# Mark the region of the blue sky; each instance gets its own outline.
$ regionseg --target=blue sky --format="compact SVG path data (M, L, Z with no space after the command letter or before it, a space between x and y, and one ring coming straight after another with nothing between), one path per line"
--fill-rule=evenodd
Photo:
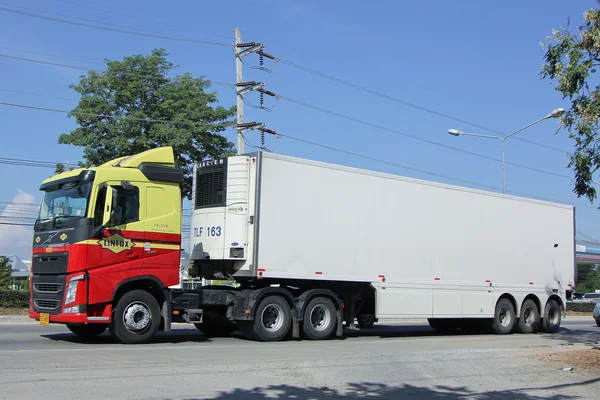
M164 2L133 0L129 1L97 0L91 5L83 0L0 0L1 7L88 23L144 32L221 42L233 42L234 28L241 27L243 40L265 43L267 53L442 113L507 133L543 117L557 107L569 108L549 81L540 79L543 51L540 45L555 27L566 26L568 16L575 27L581 22L583 11L596 5L596 1L564 1L548 0L495 2L464 0L459 2L435 1L335 1L321 2L312 0L178 1L167 7ZM149 54L153 48L165 48L181 73L188 71L218 82L235 82L235 62L231 48L137 36L63 24L0 11L0 54L101 69L104 58L116 60L132 54ZM424 170L478 183L465 186L491 185L502 191L501 163L404 137L279 100L270 112L245 107L248 120L263 121L278 132ZM277 62L271 74L244 68L245 79L264 81L276 93L429 140L499 159L501 155L498 141L447 135L449 127L484 134L489 132L353 89ZM0 106L3 137L0 156L76 163L81 157L81 148L57 144L58 135L76 127L64 114ZM27 62L1 57L0 101L67 110L77 105L77 94L67 86L76 82L82 71ZM509 138L506 147L506 161L570 177L565 153L574 147L565 130L557 134L557 120L546 120L518 134L518 137L551 146L554 150ZM507 191L576 205L578 230L600 239L599 212L585 200L575 198L571 180L507 165ZM266 145L279 153L449 183L458 182L386 165L281 138L275 142L270 137ZM40 201L39 182L53 173L51 169L0 165L1 201ZM30 235L28 228L0 226L0 253L16 253L28 259ZM214 85L222 105L235 105L235 95L230 87ZM259 144L259 133L248 133L248 141ZM87 4L110 13L79 6ZM71 58L61 59L27 52ZM247 57L249 63L257 62L257 57ZM113 13L128 14L138 19L120 16ZM233 130L226 135L235 142ZM158 21L175 27L140 20ZM18 92L57 97L52 98Z

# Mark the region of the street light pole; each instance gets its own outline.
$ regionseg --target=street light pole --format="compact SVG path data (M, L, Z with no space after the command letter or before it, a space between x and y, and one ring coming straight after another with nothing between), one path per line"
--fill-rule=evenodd
M457 136L470 136L500 140L502 149L502 166L503 188L503 193L506 193L505 159L505 141L510 137L544 120L551 118L557 118L564 114L565 110L561 108L557 108L547 115L505 136L484 135L480 134L470 133L465 132L455 129L449 129L448 132L450 135Z

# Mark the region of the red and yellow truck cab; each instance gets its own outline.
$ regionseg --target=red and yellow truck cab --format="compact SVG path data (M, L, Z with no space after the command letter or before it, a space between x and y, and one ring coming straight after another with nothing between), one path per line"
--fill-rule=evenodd
M34 227L31 288L29 316L42 324L65 323L74 333L95 335L111 326L114 315L118 315L131 332L154 330L159 322L151 320L151 315L160 315L168 299L168 287L179 283L181 240L181 185L184 179L182 171L174 167L173 151L169 146L151 150L129 157L118 158L97 167L77 169L59 174L45 180L40 187L44 194L39 217ZM163 299L163 304L146 298L136 287L154 293L154 299ZM132 294L131 301L114 301ZM118 337L128 332L116 332ZM121 306L122 310L112 310Z

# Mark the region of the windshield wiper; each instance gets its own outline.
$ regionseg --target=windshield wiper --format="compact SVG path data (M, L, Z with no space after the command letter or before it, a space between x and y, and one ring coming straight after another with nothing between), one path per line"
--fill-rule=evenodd
M59 228L58 224L63 221L68 219L72 219L81 218L80 216L58 216L54 217L54 228Z

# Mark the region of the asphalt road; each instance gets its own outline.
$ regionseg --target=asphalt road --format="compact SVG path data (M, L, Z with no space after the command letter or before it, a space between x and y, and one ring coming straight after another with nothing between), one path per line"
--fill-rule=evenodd
M0 399L186 399L239 400L288 399L301 400L324 399L512 399L521 400L544 399L600 399L600 370L584 370L576 365L549 363L539 359L544 355L555 355L600 345L600 330L590 318L573 318L563 322L563 327L558 334L510 335L476 334L439 335L426 325L408 324L385 326L362 332L349 332L346 339L320 342L300 341L273 343L258 343L239 338L207 338L195 330L184 326L169 334L160 334L152 344L133 346L116 344L107 333L93 341L83 342L61 326L49 326L0 324ZM564 372L562 367L575 367L572 372Z

